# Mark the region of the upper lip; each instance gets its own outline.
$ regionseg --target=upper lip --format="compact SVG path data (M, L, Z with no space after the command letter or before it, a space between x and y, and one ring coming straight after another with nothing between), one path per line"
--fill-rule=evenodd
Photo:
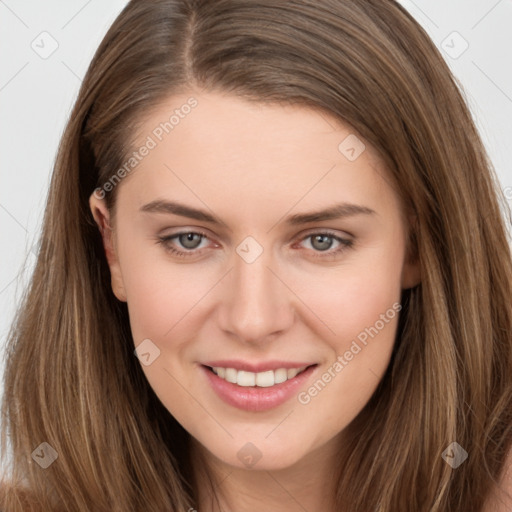
M286 361L279 361L275 360L262 362L251 362L239 360L217 360L201 363L205 366L213 367L229 368L256 373L284 368L287 369L307 367L317 363L306 362Z

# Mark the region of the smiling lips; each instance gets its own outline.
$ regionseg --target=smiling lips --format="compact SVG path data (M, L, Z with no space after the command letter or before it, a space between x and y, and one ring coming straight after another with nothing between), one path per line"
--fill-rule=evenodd
M313 363L275 361L258 364L252 364L239 361L212 361L210 363L200 365L211 387L223 401L234 407L253 412L264 411L278 406L289 400L315 371L318 365Z

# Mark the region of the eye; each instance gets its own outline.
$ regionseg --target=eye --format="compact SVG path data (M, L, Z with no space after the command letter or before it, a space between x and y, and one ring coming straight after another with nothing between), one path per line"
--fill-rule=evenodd
M313 257L332 257L342 253L349 248L353 246L353 240L343 238L329 231L322 231L308 234L306 237L302 238L302 242L310 240L310 246L315 253L319 253ZM336 247L334 250L330 250L334 244Z
M181 257L186 257L191 256L199 251L196 250L203 239L207 239L207 234L191 231L190 231L188 232L183 232L167 236L158 237L158 243L161 243L167 251L176 256ZM186 251L182 251L177 248L171 243L175 239Z

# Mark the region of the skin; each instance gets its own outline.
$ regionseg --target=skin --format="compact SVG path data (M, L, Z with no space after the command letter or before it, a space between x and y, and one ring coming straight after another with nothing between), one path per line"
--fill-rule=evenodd
M102 234L112 277L112 288L118 299L127 302L135 347L148 338L161 352L150 365L142 367L154 392L194 439L194 451L203 455L223 483L217 488L224 510L251 511L333 510L331 476L337 464L336 449L343 441L343 431L369 401L388 365L396 333L398 314L305 406L294 397L282 405L265 412L245 412L223 402L210 387L198 364L209 360L233 358L255 361L275 359L318 363L315 375L301 390L306 390L344 354L358 335L400 301L401 291L420 283L420 268L408 260L406 246L407 221L378 155L370 145L352 162L337 147L354 130L323 113L301 106L261 105L218 93L194 91L170 97L143 122L135 147L139 147L158 125L193 95L199 104L154 148L118 186L115 218L108 212L104 201L92 194L89 204ZM284 221L289 215L320 210L344 201L371 208L374 212L292 226ZM219 225L167 213L141 212L141 207L156 200L175 200L207 211L224 222ZM166 245L195 254L182 259L172 255L157 237L189 231L206 233L208 238L189 241L176 237ZM248 235L255 239L264 252L250 265L235 250ZM262 458L250 469L236 455L249 441L257 447ZM354 243L336 255L332 254L342 245L330 237L331 247L311 236L327 230ZM201 512L214 510L204 490L198 503Z

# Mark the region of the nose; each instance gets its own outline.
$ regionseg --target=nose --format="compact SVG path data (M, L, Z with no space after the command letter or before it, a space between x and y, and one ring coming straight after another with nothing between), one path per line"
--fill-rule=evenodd
M281 334L293 324L295 317L295 310L292 291L287 287L285 276L281 275L272 262L270 251L264 250L262 254L250 264L236 253L234 257L234 267L224 280L222 298L218 313L218 319L220 328L231 335L237 337L239 341L249 344L260 343L274 339L276 335Z

